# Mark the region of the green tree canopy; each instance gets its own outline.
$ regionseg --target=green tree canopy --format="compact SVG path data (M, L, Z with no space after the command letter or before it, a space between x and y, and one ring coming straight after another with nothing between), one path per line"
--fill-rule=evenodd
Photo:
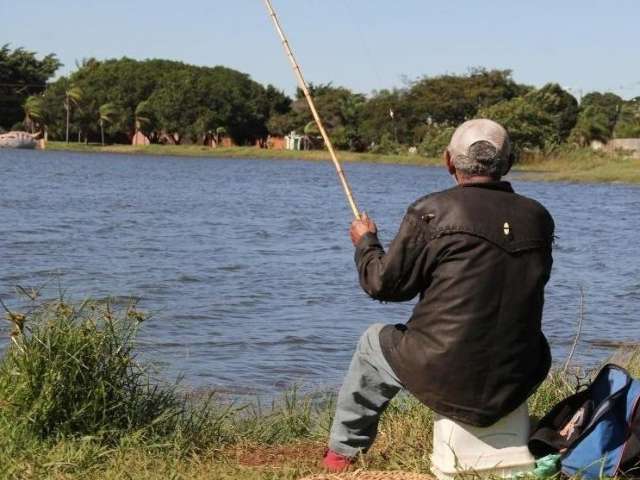
M539 89L533 90L525 96L526 100L545 112L553 118L558 136L560 141L565 141L576 123L579 110L578 102L571 94L563 89L556 83L549 83Z
M29 96L24 103L24 111L25 115L24 120L24 124L32 133L43 124L43 101L41 96Z
M431 144L440 131L449 126L455 126L476 115L478 110L526 94L531 88L514 82L510 70L489 70L482 68L476 68L463 75L448 74L431 77L424 77L407 85L405 89L385 90L374 93L364 106L361 121L360 134L367 145L378 145L386 134L386 144L392 139L406 145L421 145L421 150L425 151L425 145ZM438 145L442 144L442 138L438 138Z
M199 67L175 61L156 59L140 61L127 58L100 60L89 58L82 61L74 73L50 83L43 94L44 85L60 64L52 54L39 62L31 52L4 46L0 51L0 93L0 110L19 97L18 108L12 117L1 117L6 128L21 120L33 131L42 131L56 139L63 139L67 130L77 139L127 142L139 130L153 141L202 142L229 136L238 144L252 144L270 134L284 135L294 130L307 136L305 145L321 148L322 144L305 98L300 89L293 100L272 85L261 85L244 73L225 67ZM626 102L612 93L591 92L578 106L576 99L554 82L537 89L517 83L509 70L476 68L462 75L425 76L398 89L374 91L369 96L330 84L310 84L310 89L324 123L336 147L344 149L395 152L417 145L423 154L439 155L456 126L468 119L480 116L494 119L505 125L518 149L539 149L569 140L584 145L593 140L606 141L613 137L634 137L640 135L639 100ZM10 81L20 86L10 96L6 86Z
M360 122L360 132L363 142L368 146L380 144L384 136L386 143L392 142L413 143L413 131L410 124L414 117L411 104L405 98L407 91L396 89L394 90L383 90L374 92L362 108Z
M10 49L7 43L0 48L0 126L7 129L24 118L24 112L23 107L26 100L30 95L36 95L45 90L47 80L52 77L61 64L54 54L47 55L40 60L35 52L28 51L22 48Z
M345 87L335 87L330 84L310 84L309 89L325 127L336 147L345 149L360 150L364 148L363 142L359 130L361 113L367 99L364 95L355 93ZM298 89L296 99L292 102L290 111L274 115L267 124L271 133L283 135L293 131L303 133L307 125L314 120L302 90Z
M613 134L614 138L640 138L640 97L635 98L622 104L620 110Z
M539 106L531 102L526 97L519 97L481 109L477 115L482 118L488 118L496 121L505 127L509 133L512 142L513 148L516 153L526 149L541 149L551 145L559 143L560 139L554 117Z
M622 98L612 93L591 92L583 97L580 106L580 110L576 124L572 132L569 140L574 143L584 146L595 140L605 142L612 138L614 129L616 125L621 108L624 102Z
M456 125L475 116L478 110L515 97L524 94L529 88L518 84L512 79L510 70L488 70L480 68L471 70L467 75L444 75L433 77L425 77L412 84L409 89L406 100L412 105L414 126L430 120L438 124Z
M87 58L70 77L60 79L51 86L48 96L59 98L62 84L79 88L83 93L83 97L76 107L71 109L71 125L74 132L81 132L86 137L97 137L99 130L99 106L108 104L117 106L118 114L110 116L110 122L103 122L105 136L115 139L129 139L138 128L153 139L159 139L162 133L180 142L184 140L199 141L209 132L222 126L238 144L251 143L256 139L265 136L267 132L266 122L270 116L288 111L291 100L273 86L264 87L245 74L225 67L200 67L167 60L150 60L140 61L123 58L100 61ZM46 103L54 108L50 116L58 120L60 116L52 100ZM51 132L59 133L58 125Z

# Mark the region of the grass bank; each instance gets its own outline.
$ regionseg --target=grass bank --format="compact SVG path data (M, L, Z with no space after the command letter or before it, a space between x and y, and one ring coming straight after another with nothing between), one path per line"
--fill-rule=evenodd
M147 368L138 361L134 344L135 334L146 319L133 304L117 308L107 302L88 300L76 305L60 299L44 303L29 302L21 312L7 312L7 318L12 326L11 341L0 362L0 450L4 454L0 466L0 478L25 479L205 479L278 480L295 479L318 472L318 462L324 448L334 406L331 393L313 397L301 397L292 391L266 409L253 405L233 405L214 395L194 396L174 386L155 383ZM428 473L433 421L432 412L408 396L393 401L381 423L379 436L374 448L359 461L364 470L400 470L419 473ZM571 392L573 383L570 377L555 373L549 377L529 403L532 414L540 417L557 401ZM630 349L623 362L636 374L640 373L640 353Z
M550 153L525 155L514 169L525 180L591 182L640 184L640 158L636 158L620 153L610 154L584 149L563 147ZM52 150L71 151L86 153L112 153L138 155L166 155L221 158L298 159L317 161L328 161L329 157L327 151L294 151L261 149L250 147L211 148L195 145L152 145L144 146L122 145L102 145L56 142L49 142L48 149ZM393 164L424 166L441 165L441 158L428 158L418 155L402 155L343 152L339 152L341 161L350 162Z
M303 151L277 150L263 149L252 147L239 147L213 148L197 145L162 145L154 144L145 146L135 145L108 145L104 146L93 144L54 142L48 142L47 149L54 150L72 151L86 153L113 153L134 155L138 154L149 155L166 155L219 158L285 159L318 161L323 160L330 160L328 152L323 150ZM338 155L342 161L349 162L378 163L413 165L433 165L441 163L439 159L430 159L417 155L406 155L361 153L342 151Z
M524 179L533 180L587 182L640 184L640 158L620 153L610 154L589 149L563 148L545 155L540 154L524 156L521 162L515 167L514 171L522 173Z

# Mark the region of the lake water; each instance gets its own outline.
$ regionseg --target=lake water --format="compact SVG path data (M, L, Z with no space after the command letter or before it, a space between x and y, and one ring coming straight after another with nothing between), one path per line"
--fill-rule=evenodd
M348 229L351 218L331 164L324 162L216 159L78 154L0 149L1 192L0 197L0 298L15 303L14 285L38 287L49 283L49 294L55 294L58 281L72 298L115 296L141 298L141 307L154 317L143 326L140 341L145 356L158 364L169 379L183 373L185 385L268 396L296 384L312 389L339 385L359 335L372 321L405 322L413 304L380 304L369 299L358 287ZM557 362L565 359L575 334L582 286L585 293L585 318L576 360L590 365L605 359L611 352L601 341L637 341L640 322L640 188L634 186L531 182L515 180L513 188L544 203L555 217L558 235L552 278L547 288L544 325ZM346 169L360 205L377 221L384 244L391 240L407 206L419 196L453 185L444 169L383 165L347 164ZM0 326L4 338L9 327Z

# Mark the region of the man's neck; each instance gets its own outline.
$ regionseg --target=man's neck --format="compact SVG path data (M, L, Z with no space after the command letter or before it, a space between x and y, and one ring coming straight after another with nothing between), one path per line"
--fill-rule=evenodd
M473 183L486 183L495 182L500 180L499 178L495 178L488 176L460 176L456 175L456 178L458 185L461 185Z

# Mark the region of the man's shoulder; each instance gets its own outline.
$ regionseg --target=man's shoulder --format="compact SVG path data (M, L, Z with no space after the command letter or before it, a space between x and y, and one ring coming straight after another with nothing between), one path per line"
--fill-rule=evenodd
M520 194L516 194L518 198L523 204L527 204L530 209L535 212L541 217L547 220L553 224L554 223L552 215L549 211L542 203L537 200Z
M450 188L425 195L414 201L408 208L408 214L420 217L427 215L443 216L449 219L465 214L478 215L486 209L496 213L504 209L521 214L530 219L545 224L553 230L554 226L553 218L545 206L540 202L534 199L515 192L509 186L509 190L495 190L478 187L467 187L455 186Z
M430 193L418 198L408 207L408 211L412 213L424 212L434 205L448 196L457 188L452 186L452 188Z
M442 202L464 202L469 200L469 197L480 197L476 194L488 194L488 196L493 196L492 192L497 192L498 195L508 195L511 201L518 201L531 207L548 213L548 211L542 203L534 199L518 193L512 190L507 182L502 182L509 186L509 190L502 190L486 189L480 186L470 187L455 186L450 188L435 192L430 193L416 199L409 207L410 210L421 210Z

